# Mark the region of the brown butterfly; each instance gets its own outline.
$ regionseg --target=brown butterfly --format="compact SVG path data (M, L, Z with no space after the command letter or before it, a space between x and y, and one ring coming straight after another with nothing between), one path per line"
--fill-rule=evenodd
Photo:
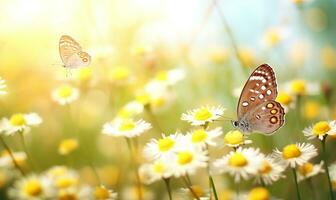
M237 107L237 112L238 120L232 122L234 127L238 128L244 132L259 132L263 134L269 135L273 133L278 129L284 124L284 117L285 113L283 108L280 103L275 101L278 93L277 90L277 86L275 74L272 68L268 64L263 64L258 67L254 70L245 84L241 94L239 100Z
M59 41L59 53L65 68L75 68L87 66L90 64L91 60L91 56L87 53L83 51L82 50L81 46L71 37L66 35L62 35Z

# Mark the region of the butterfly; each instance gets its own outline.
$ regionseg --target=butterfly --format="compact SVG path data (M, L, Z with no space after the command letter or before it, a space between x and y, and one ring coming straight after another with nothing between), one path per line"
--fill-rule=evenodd
M233 126L241 130L241 131L250 133L253 132L259 132L266 135L270 135L280 128L284 123L284 116L285 114L284 109L279 102L275 101L278 93L276 79L275 74L273 70L270 66L266 64L262 64L254 70L248 79L242 91L238 102L237 109L237 113L238 121L232 121Z
M82 51L82 49L80 45L71 37L67 35L62 35L59 41L59 53L65 68L75 68L87 66L90 64L91 60L91 56L86 52Z

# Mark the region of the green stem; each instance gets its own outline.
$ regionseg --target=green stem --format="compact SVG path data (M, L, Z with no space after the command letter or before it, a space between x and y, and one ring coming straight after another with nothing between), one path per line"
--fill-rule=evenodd
M211 175L209 175L209 178L213 193L214 193L215 200L218 200L218 197L215 185L213 179Z
M317 196L313 183L311 178L308 178L307 181L311 191L312 191L313 197L315 200L319 199L317 197Z
M163 133L163 130L160 125L150 106L151 105L147 105L146 107L145 105L145 110L146 110L151 121L154 127L155 128L161 133Z
M326 137L321 141L322 143L322 147L323 155L324 165L328 180L329 191L331 199L334 200L334 195L333 193L331 181L328 167L327 160L326 152L325 143Z
M292 170L295 182L297 195L297 199L300 200L301 200L300 191L299 193L299 188L298 184L296 171L294 167Z
M25 141L24 134L23 132L19 132L19 134L20 136L23 149L26 154L28 159L30 162L32 170L35 171L36 167L34 166L36 166L34 162L32 157L29 152Z
M182 177L182 178L185 183L185 184L192 194L197 200L201 200L200 199L193 189L192 190L191 183L189 183L186 177Z
M9 154L14 165L20 172L23 176L25 176L25 172L23 170L17 162L13 154L13 153L2 137L0 135L0 140L2 144L6 150Z
M169 200L172 200L173 199L172 196L170 184L170 178L163 178L163 180L165 184L169 197Z
M142 188L141 184L140 177L137 166L136 156L135 156L133 147L131 141L131 139L126 137L127 144L129 149L131 159L133 163L133 167L135 172L136 183L138 192L138 200L142 200L143 199Z

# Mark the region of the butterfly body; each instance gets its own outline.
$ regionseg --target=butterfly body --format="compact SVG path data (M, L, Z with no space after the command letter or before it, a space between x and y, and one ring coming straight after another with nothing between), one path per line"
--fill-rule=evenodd
M60 56L65 68L75 68L88 66L91 62L91 56L86 52L82 51L82 49L80 45L71 37L66 35L62 35L59 41L59 50Z
M284 110L280 103L276 102L275 100L277 96L277 86L275 74L272 68L268 64L263 64L256 68L252 73L246 83L240 96L237 108L237 112L238 120L232 122L234 127L239 129L244 132L259 132L267 135L271 134L281 127L284 123Z

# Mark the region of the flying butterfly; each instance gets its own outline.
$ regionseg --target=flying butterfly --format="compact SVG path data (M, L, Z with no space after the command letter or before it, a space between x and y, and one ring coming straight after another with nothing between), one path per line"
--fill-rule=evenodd
M59 51L63 64L65 68L73 68L84 67L89 65L91 61L91 56L86 52L82 51L82 49L80 45L71 37L67 35L62 35L59 41Z
M280 128L284 123L284 116L285 114L284 109L279 102L275 101L278 93L276 79L275 74L273 70L270 66L266 64L262 64L254 70L248 79L244 86L239 99L237 107L237 114L238 120L232 122L233 126L241 130L241 131L250 133L253 132L259 132L266 135L270 135Z

